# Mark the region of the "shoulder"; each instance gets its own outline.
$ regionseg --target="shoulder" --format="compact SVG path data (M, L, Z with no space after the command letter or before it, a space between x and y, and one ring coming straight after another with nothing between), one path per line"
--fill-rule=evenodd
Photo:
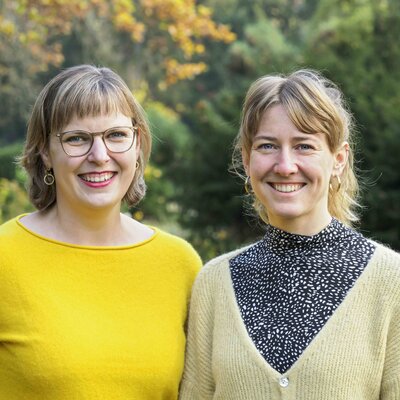
M400 253L399 253L387 246L375 241L370 241L375 247L375 251L372 257L371 262L377 265L381 269L390 273L400 278Z
M9 238L15 237L20 231L20 227L17 221L21 216L17 216L17 217L11 219L7 221L0 225L0 238L1 238L0 242L3 243Z
M400 302L400 254L387 246L380 243L371 241L375 247L375 250L369 263L370 271L370 275L380 294L389 301Z
M362 254L370 249L372 250L372 254L369 263L371 266L375 266L378 273L378 271L383 275L389 273L389 276L393 274L400 277L400 254L388 246L367 237L352 228L346 227L348 234L345 238L345 241L348 245L355 253Z
M155 236L153 242L152 251L155 251L159 256L169 260L175 264L181 264L193 266L194 271L198 272L202 264L200 256L190 243L186 240L176 235L167 232L157 227L151 227L155 232Z
M19 217L16 217L0 225L0 270L4 272L4 267L13 264L17 260L26 260L27 249L32 247L30 236L17 221Z
M184 253L187 253L193 255L198 255L196 251L190 243L185 239L181 237L171 233L165 231L156 227L151 228L155 231L156 235L157 244L161 246L166 246L166 250L177 251Z
M400 253L381 243L375 241L369 240L376 248L375 253L372 260L376 259L375 261L381 264L400 272Z

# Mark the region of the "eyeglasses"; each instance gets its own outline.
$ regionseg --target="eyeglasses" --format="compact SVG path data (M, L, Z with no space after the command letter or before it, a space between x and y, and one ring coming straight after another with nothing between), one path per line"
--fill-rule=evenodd
M89 132L81 130L68 131L56 134L59 139L64 152L69 156L74 157L79 157L88 154L92 147L95 136L101 136L106 147L110 152L117 153L122 153L128 151L132 146L138 133L138 127L114 127L102 132Z

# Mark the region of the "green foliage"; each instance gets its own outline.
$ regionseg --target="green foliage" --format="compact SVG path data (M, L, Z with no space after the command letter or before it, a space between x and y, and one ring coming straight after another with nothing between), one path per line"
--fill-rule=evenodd
M177 201L184 189L175 180L177 169L181 164L184 157L186 147L189 140L189 132L187 128L180 120L178 114L161 103L157 102L150 102L145 105L153 135L153 146L151 160L145 172L145 178L148 188L146 196L143 202L139 204L136 210L136 216L148 220L155 220L164 223L176 221L177 217L181 209Z
M17 142L0 148L0 177L5 178L9 180L13 180L17 178L17 170L18 172L17 163L17 158L21 153L23 144Z
M29 68L31 61L28 55L23 52L17 43L4 42L0 35L0 100L1 104L0 121L0 143L5 144L22 139L28 117L30 107L33 103L38 90L38 85L29 72Z
M362 218L361 229L371 236L400 249L400 215L399 211L400 195L399 153L400 149L400 71L397 66L400 59L400 50L397 44L397 39L400 35L400 3L383 1L320 1L319 8L310 24L308 38L305 48L306 58L315 68L322 69L335 81L339 83L348 98L358 124L359 138L356 149L360 168L364 173L365 188L363 196L365 207ZM323 14L324 20L320 22Z
M0 178L0 223L4 222L14 217L19 214L26 212L33 211L33 207L30 203L25 190L16 182L4 178Z
M22 143L17 142L0 148L0 223L4 222L22 213L31 211L34 209L30 202L24 186L26 179L25 173L17 164L16 158L21 154L22 148Z

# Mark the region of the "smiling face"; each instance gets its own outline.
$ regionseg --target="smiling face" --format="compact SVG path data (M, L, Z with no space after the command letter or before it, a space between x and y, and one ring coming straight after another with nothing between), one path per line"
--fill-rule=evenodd
M134 145L125 153L112 153L106 147L100 135L95 136L92 147L87 155L76 157L70 157L62 149L59 138L53 135L50 140L48 153L43 155L43 159L47 167L53 169L56 183L56 203L60 210L70 210L77 214L85 209L111 209L119 211L121 202L133 180L135 172L139 149L139 140L137 136ZM63 128L63 132L67 131L82 130L90 132L101 132L113 127L132 126L132 119L118 112L117 114L88 117L80 119L74 118Z
M243 154L243 161L246 172L250 179L254 194L266 209L269 221L272 225L289 232L307 235L316 234L332 220L328 210L328 196L330 179L334 175L340 175L346 162L347 152L345 143L334 155L330 150L325 135L321 133L307 134L299 131L288 116L284 108L280 105L275 105L265 111L253 140L250 155Z

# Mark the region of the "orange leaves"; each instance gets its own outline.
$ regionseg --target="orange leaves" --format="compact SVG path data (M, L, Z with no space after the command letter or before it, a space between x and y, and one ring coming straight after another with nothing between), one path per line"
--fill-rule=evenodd
M223 41L229 43L235 39L235 35L231 32L227 26L217 24L211 19L212 15L211 9L201 5L197 6L194 0L141 0L142 7L145 11L145 15L150 16L165 23L159 27L165 29L182 50L186 59L190 59L195 54L201 54L204 50L204 46L198 43L198 40L206 38L213 40Z
M0 36L11 42L16 42L27 50L36 61L33 64L37 71L44 70L51 64L58 66L63 62L63 52L58 38L71 33L73 22L85 19L91 13L112 22L115 30L129 33L133 42L142 42L154 56L162 55L165 78L162 84L169 85L183 79L187 79L203 72L207 68L204 63L191 61L205 52L204 40L214 40L228 43L234 40L235 36L227 26L218 24L212 20L212 9L201 5L196 5L195 0L13 0L4 2L0 16Z
M172 42L182 53L183 62L179 62L176 57L166 57L164 61L165 73L165 79L159 86L164 87L175 83L180 80L191 78L205 71L206 67L205 62L190 62L195 56L199 56L205 52L204 39L221 41L228 43L234 40L235 36L226 25L217 25L212 19L212 9L201 5L196 5L195 0L141 0L139 2L143 10L144 17L149 20L149 26L153 26L150 21L159 20L158 27L160 34L164 33L168 35ZM165 41L160 41L153 37L152 42L165 43Z
M72 20L75 18L83 18L87 15L92 3L90 0L15 0L4 3L0 20L0 35L4 35L10 43L18 44L20 47L25 48L32 58L32 64L29 71L33 73L46 70L49 65L59 66L63 62L64 58L62 51L62 46L56 40L55 44L53 38L69 34L72 26Z
M171 58L167 58L165 62L166 74L165 82L161 84L161 89L165 89L166 87L175 83L180 80L188 79L200 74L206 70L206 64L202 62L194 63L180 63L176 60Z
M114 0L113 3L112 19L115 27L118 30L129 32L133 41L138 42L142 42L145 28L143 23L137 21L134 16L135 8L134 4L132 0Z

